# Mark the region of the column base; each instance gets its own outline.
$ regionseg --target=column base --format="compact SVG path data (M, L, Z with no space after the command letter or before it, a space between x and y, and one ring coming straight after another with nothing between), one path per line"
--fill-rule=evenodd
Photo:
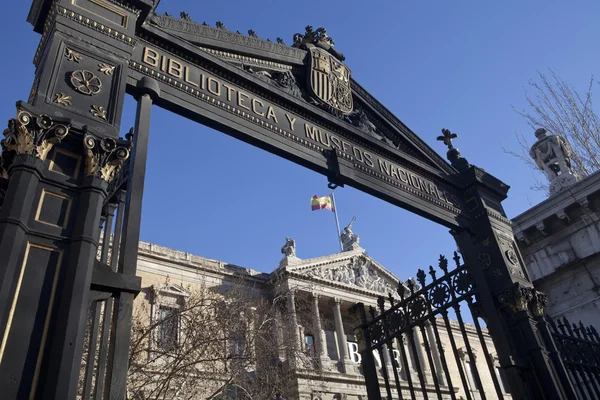
M343 373L349 374L356 375L360 373L360 364L355 364L353 363L349 360L345 360L341 361L338 361L338 365L340 365Z

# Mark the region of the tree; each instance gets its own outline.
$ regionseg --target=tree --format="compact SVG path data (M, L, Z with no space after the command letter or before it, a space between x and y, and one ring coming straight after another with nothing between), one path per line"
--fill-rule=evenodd
M540 127L544 128L550 133L564 137L570 144L573 150L571 161L573 172L581 177L585 177L600 169L600 118L594 110L592 100L592 92L594 81L593 75L590 79L587 90L582 94L558 76L554 71L550 70L550 75L538 71L539 81L529 81L530 92L525 88L525 97L528 107L524 109L515 111L524 118L533 131ZM536 164L529 154L532 142L520 132L516 135L520 146L519 152L504 150L508 153L522 160L533 170L538 171ZM548 191L548 182L539 180L531 189Z
M312 355L295 343L291 334L280 334L277 340L278 331L290 326L284 306L286 295L285 290L274 291L273 298L265 298L257 288L251 286L247 280L240 278L224 287L190 286L186 288L188 295L173 312L163 312L153 320L149 319L151 311L147 302L138 302L134 311L132 330L128 380L128 398L137 400L154 399L205 399L238 398L271 400L279 393L286 393L290 382L297 370L306 369L318 371L319 367ZM300 320L311 311L308 299L299 298L296 302L297 313ZM284 354L287 362L279 361ZM288 362L294 360L293 369Z

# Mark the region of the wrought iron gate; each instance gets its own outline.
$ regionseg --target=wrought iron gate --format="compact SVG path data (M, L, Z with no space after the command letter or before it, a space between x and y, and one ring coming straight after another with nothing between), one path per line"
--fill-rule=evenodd
M489 351L491 340L478 318L477 287L467 265L461 265L459 256L455 251L453 259L457 267L449 271L447 257L439 256L439 267L443 275L438 278L438 272L431 266L428 273L418 269L416 281L411 279L405 284L399 284L397 291L398 297L390 293L387 299L382 296L378 299L378 307L369 307L368 312L364 303L359 303L351 309L360 317L360 325L354 329L359 338L362 365L369 400L380 400L383 386L388 399L428 398L475 399L504 398L504 384L500 370L495 364L494 356ZM410 359L416 373L411 373ZM383 360L377 369L376 359ZM465 319L472 320L472 324L466 323Z
M548 317L546 318L551 328L551 333L562 360L567 370L568 377L575 389L579 399L600 399L600 337L596 329L591 326L585 327L581 322L572 324L564 317L555 321Z

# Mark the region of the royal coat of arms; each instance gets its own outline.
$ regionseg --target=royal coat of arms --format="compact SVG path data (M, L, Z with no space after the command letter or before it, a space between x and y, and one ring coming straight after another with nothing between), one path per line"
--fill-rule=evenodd
M311 65L310 76L310 86L313 95L321 101L340 111L345 114L352 112L353 108L352 94L350 84L350 76L351 72L349 68L326 50L313 46L309 45Z
M311 26L307 26L305 34L296 34L294 37L294 46L305 49L309 52L310 66L308 78L311 97L320 102L344 114L350 114L353 110L353 102L350 81L351 71L343 62L344 56L334 48L334 42L323 27L314 31Z

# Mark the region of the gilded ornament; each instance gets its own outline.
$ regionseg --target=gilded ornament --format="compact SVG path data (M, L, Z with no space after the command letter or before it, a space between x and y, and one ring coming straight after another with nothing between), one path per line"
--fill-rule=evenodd
M65 51L65 57L70 61L72 61L78 63L81 61L82 57L80 54L69 48L66 48Z
M33 155L43 160L45 160L49 152L54 145L60 143L68 133L70 128L66 124L56 123L49 116L45 115L34 116L29 112L18 108L17 114L17 118L9 120L9 126L4 132L5 139L2 142L3 153L2 154L3 164L9 164L8 158L12 161L10 154L22 154ZM8 169L8 165L3 165L4 169Z
M57 93L56 92L54 102L60 104L67 106L70 106L71 104L71 96L69 96L61 92Z
M90 112L96 117L100 118L104 120L107 120L106 115L106 111L103 106L92 105Z
M86 95L92 96L98 94L102 89L102 83L100 79L91 72L87 70L76 70L71 73L70 81L74 88L79 92Z
M106 75L112 75L114 71L115 67L105 63L100 63L98 65L99 67L99 71L104 73Z
M96 176L109 183L113 180L130 155L130 143L126 141L122 140L117 141L111 138L98 138L89 134L84 137L84 144L86 156L85 176Z

